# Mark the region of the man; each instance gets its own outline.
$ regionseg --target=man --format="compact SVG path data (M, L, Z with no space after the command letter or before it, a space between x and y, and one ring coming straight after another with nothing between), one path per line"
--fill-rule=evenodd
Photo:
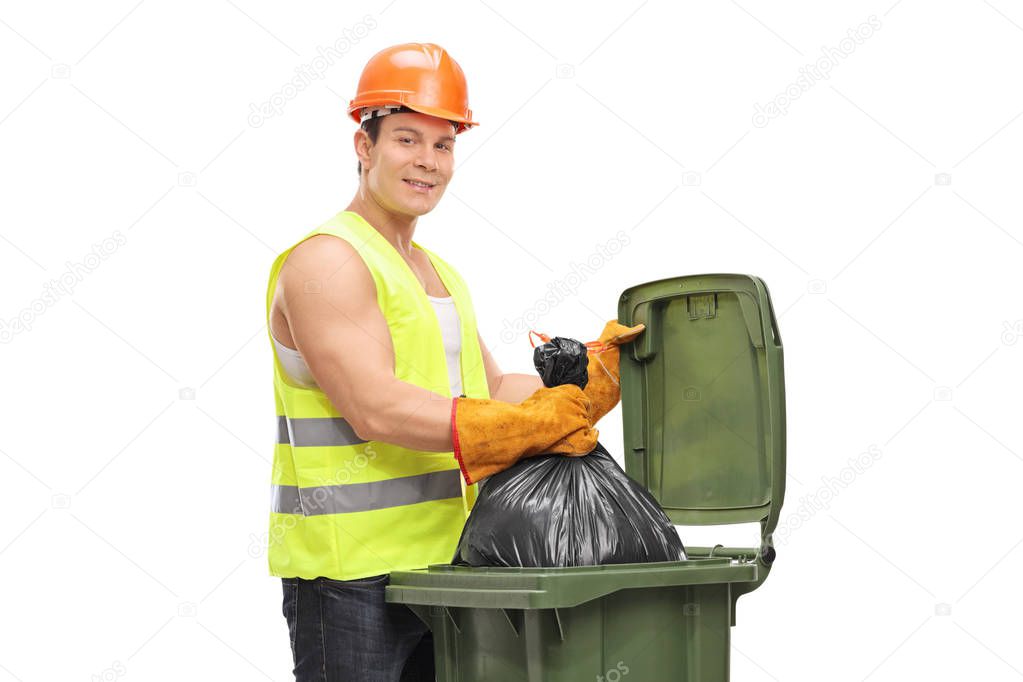
M405 606L383 601L389 572L449 562L481 479L509 467L523 457L552 452L583 456L594 448L598 432L591 425L617 402L616 382L593 400L575 385L545 388L537 375L503 374L479 336L468 288L451 265L413 239L418 217L434 210L453 175L455 136L474 126L461 67L438 45L412 43L386 48L368 61L348 113L361 124L353 139L360 179L357 193L347 208L276 258L267 290L268 327L274 349L274 389L278 423L268 555L271 574L283 578L283 611L288 623L297 680L360 681L434 680L432 640L425 625Z

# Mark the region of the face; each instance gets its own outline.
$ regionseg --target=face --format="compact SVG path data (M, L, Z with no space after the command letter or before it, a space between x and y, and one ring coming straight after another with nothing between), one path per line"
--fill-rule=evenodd
M453 174L454 164L455 126L449 121L420 113L397 113L382 117L377 143L371 146L364 132L356 140L367 176L368 189L383 208L396 213L418 216L429 212L436 206ZM429 187L416 186L413 180L425 182Z

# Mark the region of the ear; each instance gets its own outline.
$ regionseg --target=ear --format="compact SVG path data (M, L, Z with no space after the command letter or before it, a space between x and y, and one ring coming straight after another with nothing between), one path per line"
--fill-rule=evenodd
M360 127L355 131L353 142L355 152L364 169L370 168L372 163L370 152L372 145L367 132Z

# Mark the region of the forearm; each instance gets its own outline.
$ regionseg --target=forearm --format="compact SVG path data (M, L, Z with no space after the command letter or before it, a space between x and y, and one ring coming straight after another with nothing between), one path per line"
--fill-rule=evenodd
M445 452L453 450L450 426L452 399L404 381L395 379L375 391L375 396L367 402L361 420L362 432L358 435L367 440L375 440L413 449L435 452Z
M374 397L367 401L359 422L359 436L367 440L375 440L413 449L435 452L453 451L451 432L451 416L452 398L438 394L404 381L394 379L374 391ZM520 403L544 386L539 376L523 374L504 374L492 399L510 403Z
M490 398L511 403L520 403L539 389L544 387L542 380L536 375L508 373L502 375L495 391Z

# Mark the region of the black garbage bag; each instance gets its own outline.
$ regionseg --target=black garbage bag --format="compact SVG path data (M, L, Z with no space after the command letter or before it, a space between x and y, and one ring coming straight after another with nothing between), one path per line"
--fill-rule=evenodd
M676 530L648 490L628 477L598 441L597 448L583 458L555 454L532 457L488 478L465 525L452 563L473 566L523 567L559 567L685 560L685 550Z
M587 350L584 344L574 339L559 337L554 337L547 342L534 348L534 366L541 377L545 386L550 387L571 383L585 390L588 380L587 361Z
M482 567L558 567L672 561L687 559L679 534L649 491L628 477L600 442L590 454L579 458L557 454L533 456L486 479L463 530L452 564ZM556 338L536 349L537 369L548 386L577 381L581 362L583 388L586 382L586 346L574 340Z

